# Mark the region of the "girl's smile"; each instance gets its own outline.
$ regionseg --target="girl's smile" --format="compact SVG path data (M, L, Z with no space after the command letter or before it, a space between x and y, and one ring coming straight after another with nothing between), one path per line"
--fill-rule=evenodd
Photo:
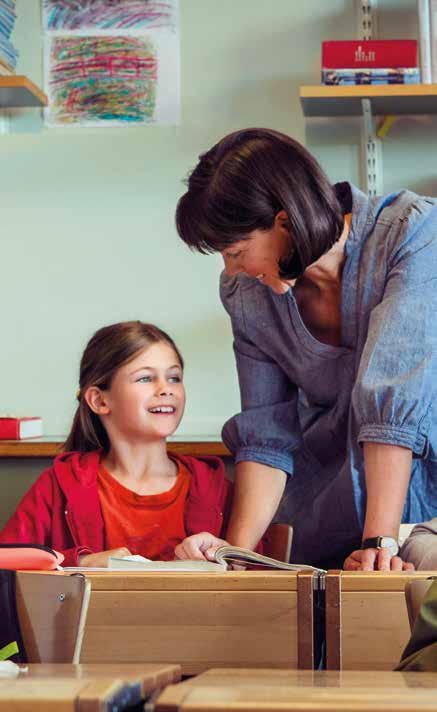
M174 414L176 410L174 406L169 406L161 405L163 406L158 406L153 408L149 408L148 411L149 412L156 415L170 415Z

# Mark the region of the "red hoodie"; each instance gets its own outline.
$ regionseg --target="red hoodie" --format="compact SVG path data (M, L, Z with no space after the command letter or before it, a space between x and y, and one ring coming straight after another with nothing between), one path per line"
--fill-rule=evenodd
M0 534L0 543L29 543L47 545L65 555L64 566L78 566L78 555L103 551L105 547L104 526L98 495L97 477L101 450L82 454L78 452L64 453L56 457L52 467L45 470L22 499L17 509ZM215 457L205 457L201 459L171 453L172 458L183 463L192 474L190 488L185 507L185 525L187 536L207 530L217 537L222 537L229 514L231 498L231 483L226 480L222 461Z

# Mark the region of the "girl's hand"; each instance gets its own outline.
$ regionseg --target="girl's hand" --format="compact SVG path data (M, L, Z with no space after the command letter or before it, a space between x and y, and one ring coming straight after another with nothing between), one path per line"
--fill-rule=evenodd
M192 559L203 560L212 558L213 554L218 547L229 544L228 542L222 539L216 537L210 533L206 532L202 532L185 538L175 549L175 559Z
M373 548L361 549L353 551L343 564L343 569L351 571L371 571L375 570L388 571L413 571L415 567L412 563L403 561L399 556L391 556L389 548L383 548L379 549Z
M110 556L114 557L121 558L132 554L126 547L121 547L112 550L108 550L92 554L83 555L78 558L78 565L81 567L108 567L108 561Z

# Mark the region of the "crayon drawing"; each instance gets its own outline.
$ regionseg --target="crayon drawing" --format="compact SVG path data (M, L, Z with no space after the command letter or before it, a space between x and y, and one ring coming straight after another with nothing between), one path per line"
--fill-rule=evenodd
M153 124L178 124L180 115L180 81L179 0L42 0L45 56L45 88L49 98L49 106L45 111L46 125L51 126L78 127L87 126L127 126Z
M51 31L100 30L125 30L176 29L176 5L175 0L43 0L43 8L44 28Z
M88 36L52 36L49 51L49 69L48 82L50 102L50 124L55 125L101 125L114 123L125 125L147 123L153 120L156 106L157 64L156 50L151 40L138 36Z

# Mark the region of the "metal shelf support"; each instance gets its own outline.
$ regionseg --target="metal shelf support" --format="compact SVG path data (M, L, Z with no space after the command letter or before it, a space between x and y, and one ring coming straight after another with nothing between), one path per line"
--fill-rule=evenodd
M356 14L358 26L357 29L357 37L361 40L371 40L376 38L377 34L377 0L356 0L357 4L357 10Z
M371 99L361 99L362 109L361 146L362 185L363 189L369 196L382 195L382 154L381 141L378 137L372 112ZM373 40L377 35L377 0L356 0L357 4L358 37L362 40Z
M362 159L361 163L362 169L362 185L363 189L370 196L381 195L383 191L382 170L382 152L381 141L377 136L374 118L372 114L371 100L366 98L361 100L362 106L361 149Z

